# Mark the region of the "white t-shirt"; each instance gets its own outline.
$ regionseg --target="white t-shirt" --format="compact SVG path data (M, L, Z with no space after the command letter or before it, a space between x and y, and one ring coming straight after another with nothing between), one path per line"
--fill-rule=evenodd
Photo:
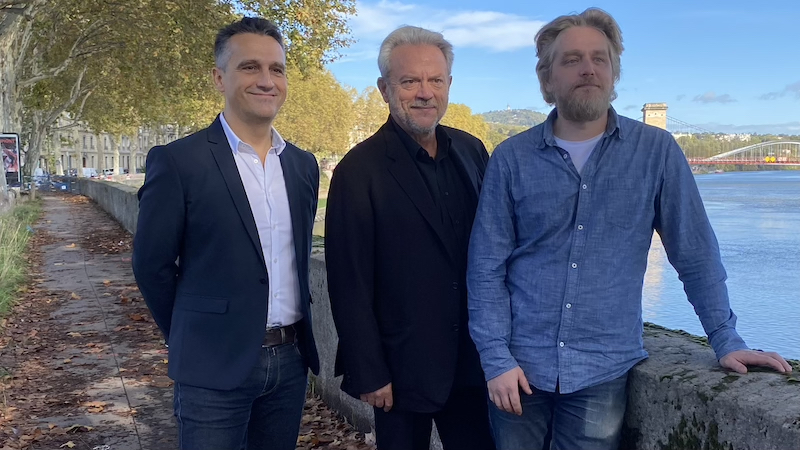
M590 156L597 143L602 138L603 134L597 136L584 141L568 141L555 137L556 144L569 153L573 163L579 174L582 172L582 169Z

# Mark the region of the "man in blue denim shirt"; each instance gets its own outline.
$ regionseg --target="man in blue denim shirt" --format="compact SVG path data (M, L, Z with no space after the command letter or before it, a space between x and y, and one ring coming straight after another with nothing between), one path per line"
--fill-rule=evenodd
M792 369L778 354L750 351L735 329L736 317L730 307L718 245L687 162L679 146L667 132L618 115L610 106L620 71L621 33L614 19L602 10L590 9L579 15L557 17L537 33L537 72L545 101L557 106L544 123L511 138L498 146L488 165L470 244L468 274L470 329L488 381L491 421L498 450L543 448L549 430L552 435L552 449L617 449L625 407L627 372L647 355L643 348L641 302L643 281L653 230L658 232L722 366L744 374L747 365L766 365L782 372Z

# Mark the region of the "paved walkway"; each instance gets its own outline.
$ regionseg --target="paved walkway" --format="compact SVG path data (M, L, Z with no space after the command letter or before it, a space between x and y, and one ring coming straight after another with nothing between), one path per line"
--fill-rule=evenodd
M53 195L44 198L44 217L37 226L32 242L32 283L7 321L0 342L0 371L2 394L0 401L0 449L49 449L70 448L96 450L156 450L177 448L175 424L172 415L172 382L167 376L167 355L160 332L154 324L135 284L130 266L130 236L117 223L83 196ZM298 448L368 449L361 436L339 420L316 400L310 399L306 407L306 414Z

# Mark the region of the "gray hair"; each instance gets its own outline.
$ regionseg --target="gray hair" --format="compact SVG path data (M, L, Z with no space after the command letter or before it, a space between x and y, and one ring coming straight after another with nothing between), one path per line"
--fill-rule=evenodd
M392 51L396 48L403 45L430 45L438 47L442 52L446 60L448 75L451 74L454 57L452 44L445 40L443 34L414 26L404 26L397 29L388 35L381 44L378 59L378 65L382 78L388 78L390 71L390 59Z
M562 32L572 27L589 27L594 28L604 34L608 41L614 86L619 81L621 70L620 56L624 49L622 42L622 34L618 24L611 15L599 8L590 8L578 14L560 16L544 26L539 30L535 37L537 53L539 60L536 66L536 70L540 85L540 89L546 102L550 104L555 104L555 97L553 93L547 91L546 85L549 81L555 56L555 41ZM611 101L616 97L616 93L612 93Z

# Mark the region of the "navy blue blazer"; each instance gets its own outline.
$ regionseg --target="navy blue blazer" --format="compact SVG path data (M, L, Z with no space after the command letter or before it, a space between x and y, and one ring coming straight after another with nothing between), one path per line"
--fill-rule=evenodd
M164 146L156 146L148 152L145 183L139 191L139 217L133 247L133 270L141 292L156 322L169 344L169 376L177 382L212 389L229 390L241 385L257 362L266 327L269 282L263 254L254 218L229 145L218 117L208 128ZM303 319L300 323L300 348L306 364L317 374L319 363L312 332L310 303L309 272L311 237L318 197L319 168L313 155L288 143L280 158L288 195L296 256Z

